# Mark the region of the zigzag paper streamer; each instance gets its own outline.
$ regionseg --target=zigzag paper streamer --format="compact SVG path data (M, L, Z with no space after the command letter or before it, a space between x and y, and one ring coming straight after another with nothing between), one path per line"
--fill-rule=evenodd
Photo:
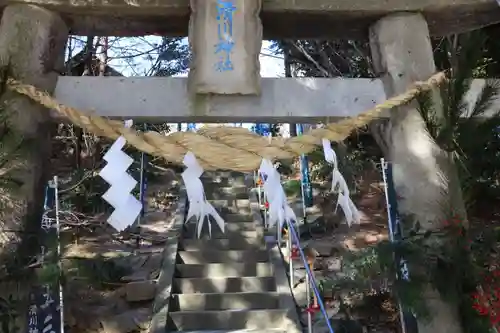
M331 146L331 142L327 139L322 139L325 160L329 163L333 165L332 177L332 181L331 192L338 190L338 197L336 206L335 210L335 214L339 206L344 213L347 222L349 226L353 223L360 223L360 219L361 217L359 211L351 200L349 190L346 182L343 176L338 169L338 164L337 157Z
M197 237L201 238L201 232L205 220L207 219L209 235L211 237L212 226L210 222L209 216L213 216L220 229L224 232L225 230L225 221L223 220L215 209L206 199L203 185L200 178L204 171L197 161L193 153L189 152L184 157L183 163L186 167L185 171L181 174L185 185L189 203L188 213L185 221L188 222L192 217L196 217L197 221Z
M263 159L259 169L259 173L264 176L262 178L264 183L263 188L269 204L269 217L268 221L270 227L278 224L279 229L283 227L287 220L291 223L297 219L295 214L290 206L289 206L286 195L281 183L281 178L279 172L274 167L270 160Z
M121 135L113 144L103 158L108 164L101 170L99 174L105 181L111 185L109 189L104 194L102 198L110 204L115 209L107 221L111 225L118 231L122 231L134 223L142 210L142 204L131 193L138 182L126 172L134 160L122 151L126 143L126 139ZM130 121L126 121L124 126L129 127L133 124Z

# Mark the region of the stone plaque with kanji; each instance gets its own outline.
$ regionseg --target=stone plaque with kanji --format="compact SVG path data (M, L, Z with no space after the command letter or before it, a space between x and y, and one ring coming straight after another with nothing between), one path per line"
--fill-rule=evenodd
M191 92L202 94L232 94L255 95L260 93L260 70L259 57L262 41L262 27L259 15L262 0L191 0L191 14L189 30L189 40L192 50L192 58L189 75L189 88Z

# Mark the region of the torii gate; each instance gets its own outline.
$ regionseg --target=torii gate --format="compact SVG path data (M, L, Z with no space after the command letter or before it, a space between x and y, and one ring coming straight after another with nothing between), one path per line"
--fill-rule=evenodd
M383 2L368 0L190 0L175 0L123 2L111 1L95 2L12 0L2 0L0 4L5 6L0 27L0 66L9 65L12 76L37 88L54 94L58 102L41 103L54 108L59 103L110 118L134 118L151 122L264 122L329 123L350 117L357 118L329 128L330 132L316 130L315 135L288 142L283 148L278 143L264 154L275 157L308 152L326 135L333 140L342 140L350 130L380 116L380 107L368 117L358 115L391 97L403 93L417 81L426 80L436 71L429 37L431 33L440 35L465 31L500 21L500 9L496 0L444 0L437 3L433 0L388 0ZM189 78L137 77L126 78L108 77L59 77L68 32L76 34L133 36L154 33L169 35L188 35L194 52ZM291 78L261 79L259 73L259 53L263 36L270 38L326 38L330 37L363 38L368 30L374 65L380 79L351 79ZM18 97L6 95L19 115L17 123L26 136L45 137L38 124L43 122L43 109ZM150 142L127 141L146 151L178 161L180 153L185 151L187 146L179 147L180 138L169 138L170 142L149 137ZM236 165L232 143L224 147L227 157L209 158L204 162L212 168L223 167L241 171L256 168L255 157L258 152L240 154L238 160L247 165ZM215 138L221 140L220 134L206 134L210 137L191 139L190 147L195 148ZM116 137L117 133L109 133L110 126L100 122L89 127L103 134ZM468 96L468 101L474 101L484 81L476 80ZM65 113L73 115L72 121L85 126L89 122L67 108ZM396 120L404 123L403 116Z
M274 122L320 123L357 115L361 112L408 88L412 82L427 79L435 70L428 38L430 33L441 35L464 31L500 21L500 9L495 0L477 0L441 1L437 6L434 0L347 1L331 0L262 1L252 0L165 0L158 2L140 1L137 5L127 2L104 1L99 3L62 1L47 1L46 6L50 12L37 7L9 6L3 19L0 43L4 50L8 44L19 44L18 39L25 36L34 41L19 46L26 48L12 59L25 82L54 93L59 102L84 110L93 110L96 114L113 118L138 118L152 122ZM188 31L194 57L189 78L139 78L57 77L55 71L62 67L58 61L69 29L75 34L122 35L129 36L157 33L167 35L185 35ZM365 38L368 28L376 68L382 79L260 78L258 57L263 36L270 38ZM220 67L220 72L214 67L220 60L226 46L232 49L227 63L234 69ZM44 1L23 0L9 1L3 0L2 4L44 5ZM228 2L236 9L227 16L221 6ZM476 81L471 95L471 101L482 85L481 81ZM230 39L230 43L219 38L219 27L223 28L221 38ZM45 59L42 63L30 59ZM224 27L232 29L224 34ZM402 11L414 13L397 14ZM215 45L223 46L219 51Z
M240 171L256 170L262 154L277 157L289 157L310 151L324 137L341 141L352 129L382 115L379 108L360 116L361 112L405 91L417 81L427 80L436 71L429 36L462 32L500 22L500 10L496 0L348 0L185 0L137 1L1 0L0 6L4 7L0 28L0 68L9 65L9 74L18 80L55 95L58 101L11 80L2 100L10 103L11 111L16 112L15 124L28 137L37 139L40 146L31 157L35 162L45 160L47 136L44 113L46 107L58 110L75 123L101 134L113 137L123 134L131 144L147 152L178 162L187 150L192 150L208 168L228 168ZM152 34L184 36L188 33L194 56L189 78L166 78L62 77L57 73L62 67L65 46L69 32L80 35L110 35L133 36ZM366 38L368 30L374 66L381 79L314 79L294 78L260 79L258 56L263 36L276 39L299 38ZM76 109L93 110L98 115L114 118L137 118L148 121L189 122L285 122L308 123L331 122L348 117L356 118L285 142L277 141L271 145L237 131L224 133L210 130L200 134L186 133L168 138L150 133L139 137L117 123L82 116ZM428 89L443 77L439 76L392 101L388 106L400 105L411 100L422 89ZM34 170L27 179L28 188L34 189L27 201L35 202L41 173ZM476 80L468 98L473 102L484 81ZM427 332L460 332L459 328L428 327ZM40 105L14 94L12 90L28 95ZM408 118L404 116L392 119L400 125ZM453 313L440 313L441 317L455 318ZM61 107L58 102L74 108Z
M336 141L343 140L352 130L389 113L380 111L410 102L422 88L428 89L443 77L435 77L417 89L409 89L418 81L426 80L436 72L429 34L445 34L465 31L500 21L500 8L495 0L444 0L436 4L435 0L388 0L383 2L368 0L164 0L154 3L142 0L134 3L106 1L91 4L64 0L57 2L25 0L3 0L4 7L0 30L0 68L9 64L9 75L25 83L55 95L57 101L38 95L30 86L23 87L11 81L9 87L27 95L44 106L57 110L55 116L63 114L76 124L112 138L124 135L129 143L140 149L179 163L186 152L192 150L208 169L226 168L241 171L256 170L262 156L286 158L309 152L325 138ZM62 68L63 51L69 32L77 34L122 35L128 36L155 33L170 35L188 35L194 53L189 78L141 77L67 77L58 75L58 69ZM258 58L263 36L270 38L326 38L331 37L358 38L368 31L374 66L380 79L308 78L260 79ZM161 137L152 133L137 136L116 123L84 116L90 111L94 115L117 119L136 119L151 122L184 122L331 123L324 129L317 129L298 138L271 143L234 129L224 132L211 128L197 134L191 133ZM36 138L43 145L47 142L43 122L45 109L15 95L3 95L18 116L15 123L26 136ZM485 81L475 80L466 100L472 105ZM400 130L412 113L400 112L391 118ZM409 135L396 131L397 140L408 140ZM405 92L382 107L378 104ZM39 151L41 161L46 151L44 146ZM60 103L73 108L62 107Z

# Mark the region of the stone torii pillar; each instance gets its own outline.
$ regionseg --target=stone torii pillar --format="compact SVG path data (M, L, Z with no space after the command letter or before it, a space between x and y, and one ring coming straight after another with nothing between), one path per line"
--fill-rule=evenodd
M59 75L57 70L63 68L64 60L64 51L68 36L68 29L65 23L58 14L37 6L19 4L7 6L3 12L0 25L0 68L8 68L10 75L24 83L30 84L44 91L53 92ZM25 208L23 214L27 214L26 218L39 227L41 213L43 202L44 187L46 183L48 170L47 165L50 158L50 144L49 113L47 109L14 92L7 90L0 97L0 101L14 128L26 139L30 140L31 145L23 158L23 165L17 170L13 176L23 182L22 204Z
M192 50L192 59L190 67L188 86L189 91L194 94L229 94L256 95L260 94L260 67L259 58L262 42L262 25L259 15L261 7L261 0L191 0L191 15L189 27L189 40Z
M400 202L401 213L412 212L425 229L430 230L441 227L443 207L442 196L443 188L447 189L448 200L458 212L464 211L460 188L453 188L457 183L456 171L447 154L438 147L434 141L430 140L422 118L417 109L416 101L390 111L390 123L381 131L377 130L373 131L388 158L394 164L394 180L397 192L402 198ZM375 71L381 76L387 96L393 96L403 92L415 81L424 80L436 72L428 26L422 14L400 13L383 18L370 28L370 43ZM428 289L425 298L430 312L433 316L430 321L418 320L418 333L462 333L457 309L443 300L435 290ZM432 95L435 106L441 105L440 95L436 93ZM451 179L445 179L441 174L447 175Z

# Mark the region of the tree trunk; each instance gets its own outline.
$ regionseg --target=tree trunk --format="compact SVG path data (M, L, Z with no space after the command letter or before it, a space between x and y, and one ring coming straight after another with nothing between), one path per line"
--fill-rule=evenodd
M432 230L441 226L444 218L452 210L465 217L465 210L456 168L446 152L440 149L430 136L414 102L408 105L391 111L389 120L376 122L371 127L373 135L381 146L387 159L393 163L395 187L399 197L400 212L404 215L410 215L420 222L423 228ZM370 28L370 42L375 70L381 77L384 83L387 96L393 96L408 89L413 82L426 79L436 72L428 29L425 19L419 14L397 14L382 19ZM430 321L419 320L419 333L460 333L462 330L456 306L444 302L436 291L429 289L425 295L427 305L432 315ZM433 94L434 104L438 110L441 103L438 92Z

